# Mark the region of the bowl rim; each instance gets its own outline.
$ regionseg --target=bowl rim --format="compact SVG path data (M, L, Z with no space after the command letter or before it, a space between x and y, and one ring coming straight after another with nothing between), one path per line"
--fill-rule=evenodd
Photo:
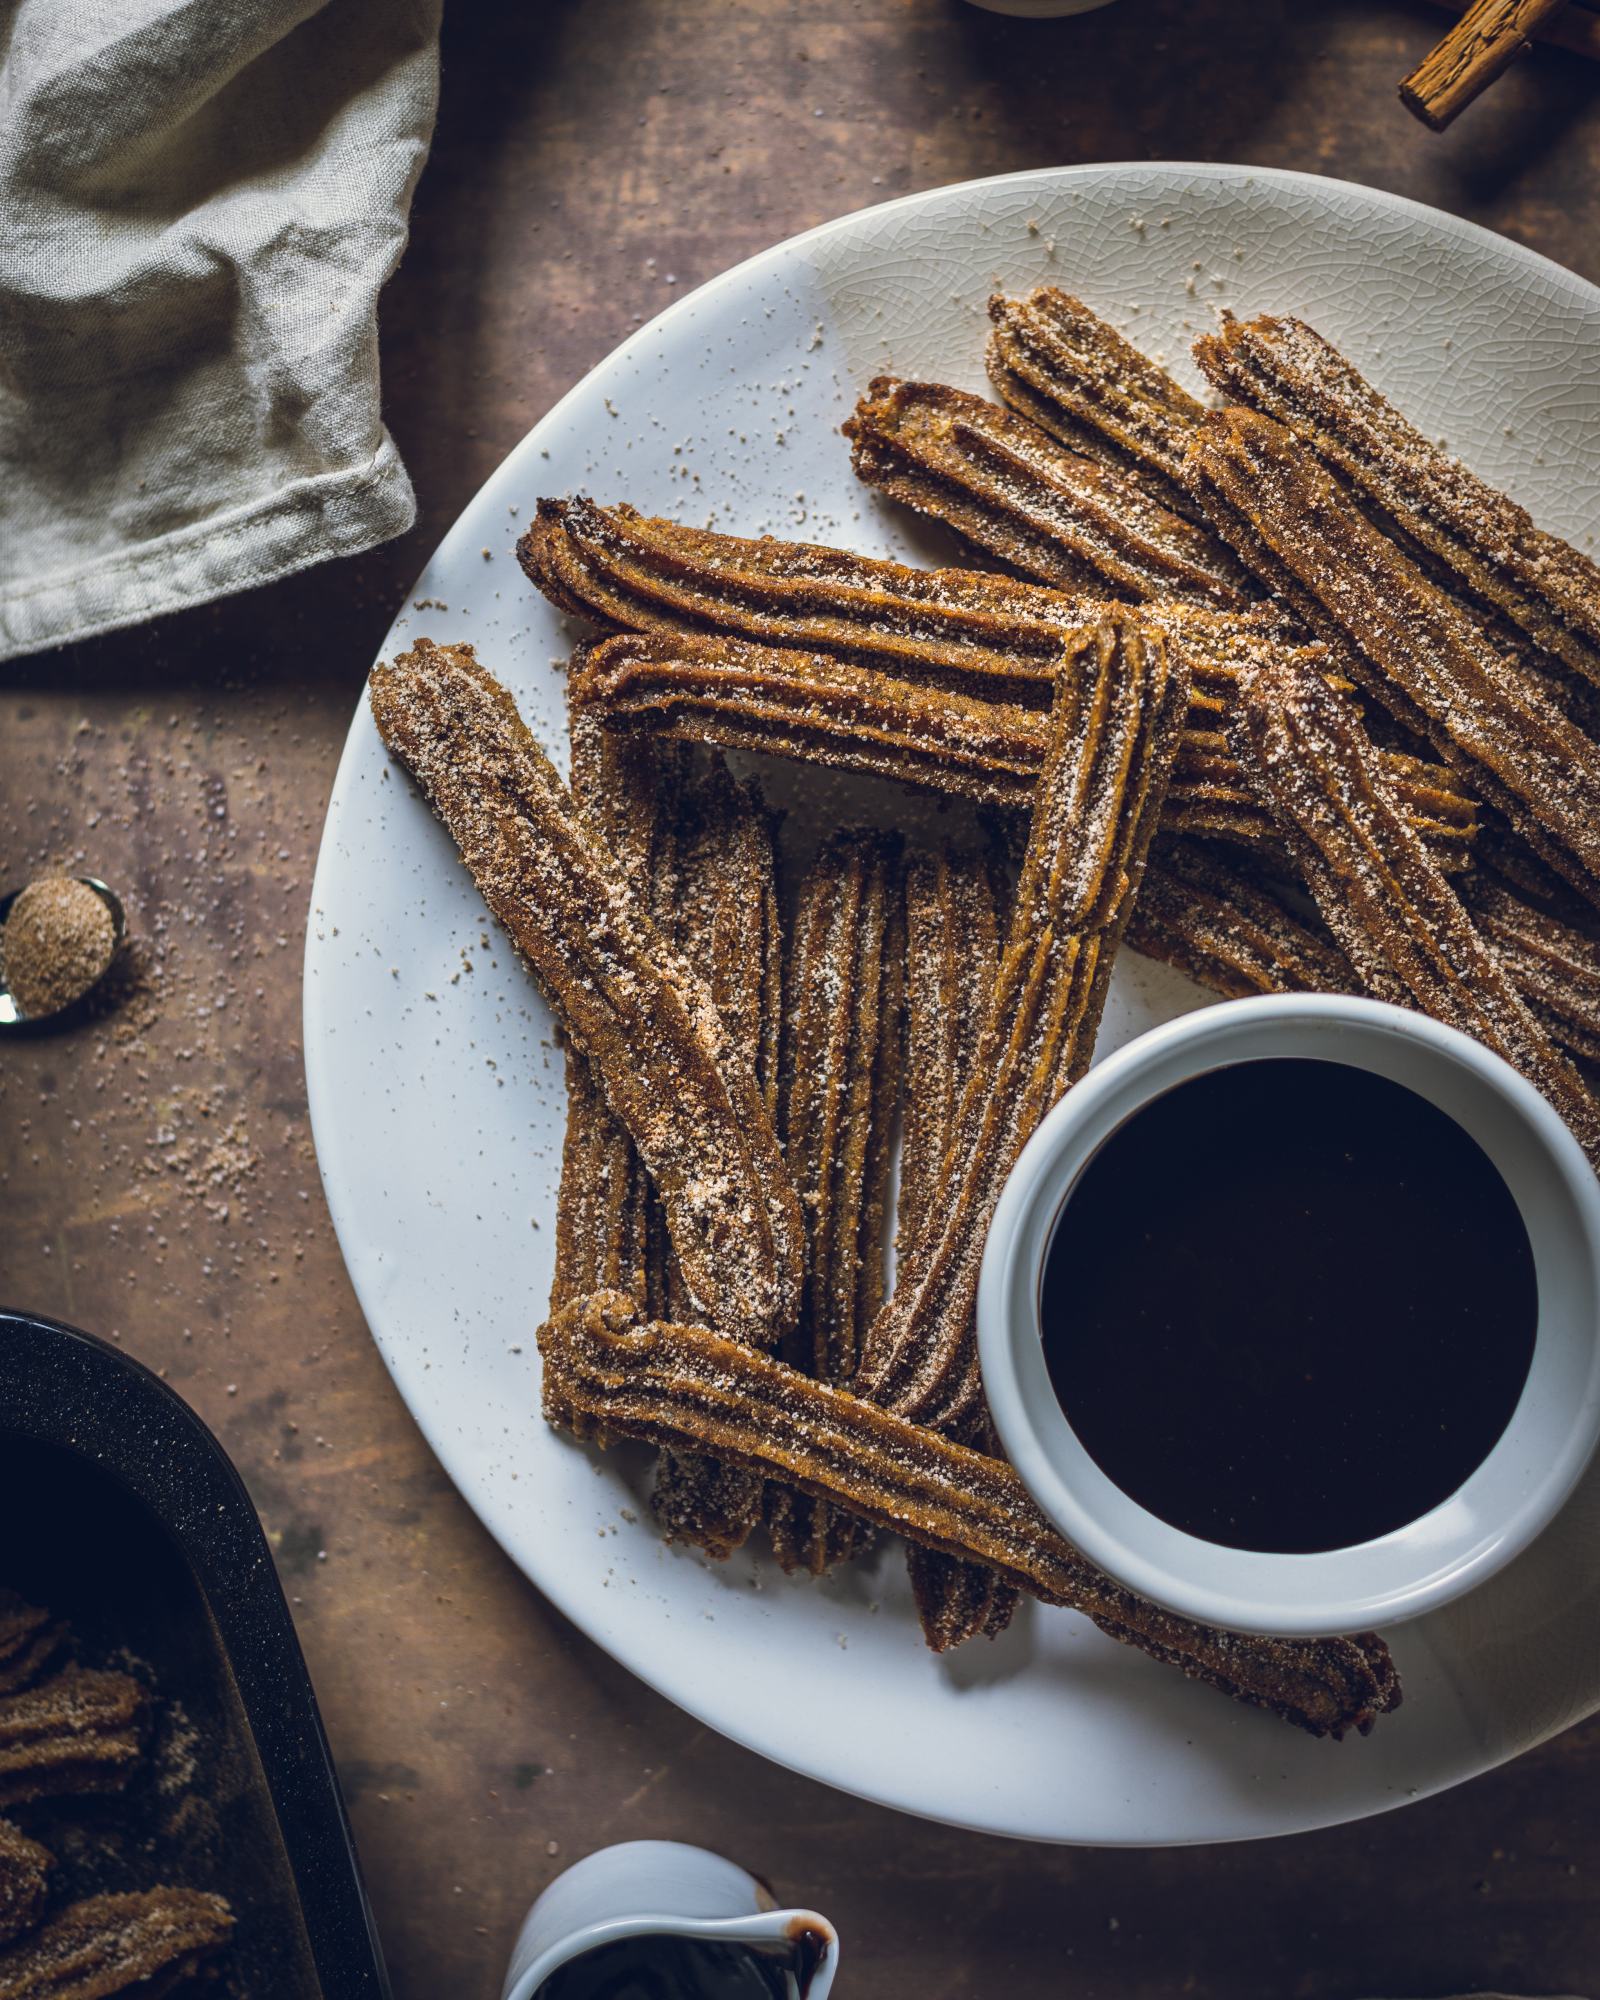
M1205 1008L1149 1031L1098 1064L1044 1118L1009 1175L990 1227L981 1268L977 1308L978 1346L989 1407L1006 1454L1044 1514L1080 1551L1118 1580L1160 1605L1225 1629L1299 1638L1408 1621L1461 1595L1513 1560L1547 1526L1576 1486L1600 1442L1600 1184L1577 1142L1548 1102L1499 1056L1451 1027L1397 1006L1349 995L1254 996ZM1077 1438L1049 1387L1039 1335L1038 1286L1056 1218L1077 1176L1111 1132L1155 1097L1189 1078L1234 1063L1310 1053L1396 1077L1456 1117L1479 1139L1512 1188L1533 1244L1540 1287L1539 1332L1527 1382L1506 1431L1467 1482L1428 1513L1366 1544L1309 1555L1237 1550L1187 1534L1140 1506L1101 1472ZM1501 1135L1492 1141L1468 1114L1473 1109ZM1525 1197L1535 1189L1557 1198L1534 1209Z

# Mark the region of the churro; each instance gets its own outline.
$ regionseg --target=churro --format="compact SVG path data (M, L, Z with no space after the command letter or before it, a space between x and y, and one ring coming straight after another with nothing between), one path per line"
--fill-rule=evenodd
M612 628L663 636L723 636L763 645L819 652L926 686L946 686L991 698L1047 708L1065 635L1100 613L1102 602L988 572L951 568L926 571L825 546L717 533L581 499L540 499L534 523L517 547L526 574L557 607ZM1283 642L1288 629L1282 613L1268 605L1237 612L1166 599L1144 607L1147 620L1182 647L1191 672L1196 710L1220 714L1244 660L1261 647Z
M1185 596L1226 608L1243 605L1253 588L1231 554L1205 527L1160 505L1135 481L1080 451L1068 450L1038 426L980 397L944 385L876 378L843 428L852 445L852 465L862 481L920 512L944 521L1010 570L1066 591L1105 589L1136 600Z
M115 2000L115 1996L136 1993L143 2000L157 2000L190 1980L233 1933L234 1919L225 1898L186 1888L158 1887L129 1893L97 1895L69 1905L38 1931L0 1952L0 2000Z
M1600 683L1600 567L1559 537L1539 528L1525 509L1484 481L1395 409L1339 351L1301 320L1265 314L1246 322L1225 314L1221 330L1198 339L1193 350L1203 371L1232 401L1248 404L1289 427L1338 470L1389 526L1426 551L1473 594L1590 681Z
M620 634L580 649L572 673L574 711L599 715L613 726L641 726L672 738L773 754L834 768L870 773L994 806L1028 806L1049 739L1049 717L1040 710L901 680L857 664L797 649L760 647L732 638ZM1196 714L1192 700L1167 797L1168 829L1273 845L1276 831L1212 714ZM1442 865L1466 866L1476 831L1476 807L1452 770L1397 752L1384 752L1385 763L1420 828L1438 847Z
M1083 303L1061 289L1047 285L1022 298L993 297L988 304L993 328L986 357L990 378L1004 402L1073 450L1091 453L1139 481L1167 507L1186 514L1195 510L1183 478L1183 459L1194 428L1204 415L1204 406Z
M0 1809L48 1797L122 1790L142 1758L148 1715L148 1696L140 1683L127 1674L69 1666L28 1690L0 1699Z
M0 1696L11 1694L29 1685L49 1664L66 1640L66 1622L56 1619L48 1610L32 1605L11 1590L0 1588Z
M573 1042L587 1054L612 1111L627 1128L662 1198L674 1249L696 1307L741 1336L769 1343L780 1336L799 1310L804 1228L768 1113L747 1064L736 1059L708 990L641 910L618 863L603 848L519 716L510 695L477 664L471 648L424 642L372 675L369 699L383 739L416 779L455 840L487 904L537 974Z
M1294 602L1314 627L1334 633L1362 657L1368 689L1464 774L1481 800L1501 810L1540 857L1600 907L1600 750L1493 642L1469 612L1438 588L1398 546L1371 524L1306 446L1276 422L1253 411L1233 409L1212 415L1198 433L1188 463L1189 477L1222 531L1254 569Z
M627 1130L609 1109L586 1054L574 1045L566 1048L567 1119L557 1205L555 1266L550 1310L595 1288L623 1290L655 1309L664 1309L666 1301L649 1299L646 1288L649 1183ZM571 793L578 809L590 817L630 879L636 897L656 915L653 883L664 871L661 851L680 780L679 753L644 737L606 733L595 716L574 706L569 715Z
M733 781L720 757L703 777L684 784L676 841L674 939L687 961L703 970L736 1059L746 1064L769 1117L776 1119L781 962L773 819L754 784ZM704 1455L662 1452L651 1507L669 1539L694 1543L721 1560L742 1545L763 1515L763 1486L743 1468L727 1467ZM676 1261L668 1258L664 1286L670 1309L676 1317L694 1316Z
M1478 930L1498 954L1510 978L1555 1041L1581 1060L1600 1064L1600 944L1567 922L1533 906L1487 872L1471 878L1462 897Z
M1399 808L1352 702L1289 661L1263 665L1243 679L1233 724L1237 746L1275 813L1325 921L1371 995L1409 1005L1478 1039L1516 1067L1556 1107L1592 1161L1600 1162L1600 1108L1569 1061L1559 1053Z
M897 838L865 830L846 830L825 841L802 882L788 950L785 981L784 1145L808 1218L807 1284L801 1321L782 1349L793 1366L826 1382L846 1382L858 1366L862 1335L883 1302L891 1143L902 1050L904 955ZM774 1551L783 1569L822 1574L860 1548L861 1522L790 1486L769 1488L767 1518Z
M998 966L1001 937L999 858L988 851L946 845L907 857L904 886L906 958L906 1076L897 1214L897 1252L906 1256L932 1198L954 1118L973 1065Z
M1185 841L1161 843L1151 856L1126 935L1131 948L1181 970L1211 990L1229 998L1296 992L1360 993L1362 983L1330 935L1314 919L1307 921L1289 908L1279 888L1234 855Z
M1026 1592L1090 1616L1104 1631L1245 1702L1271 1711L1318 1736L1365 1730L1400 1701L1399 1679L1384 1643L1375 1634L1310 1642L1252 1638L1200 1626L1146 1604L1093 1568L1051 1528L1005 1461L969 1449L707 1328L644 1322L622 1294L602 1294L570 1305L539 1332L545 1371L559 1380L561 1394L605 1434L702 1448L803 1489L949 1556L990 1566Z
M907 1087L903 1111L897 1232L900 1255L906 1255L927 1215L963 1092L971 1073L998 967L1003 893L996 854L947 846L911 857L906 870ZM1017 1602L1017 1587L992 1568L913 1543L907 1545L907 1568L920 1621L930 1649L941 1653L979 1634L995 1636L1008 1624ZM967 1442L993 1451L994 1441L985 1422Z
M1081 634L1058 680L1050 750L1036 793L1029 840L1003 952L977 1052L924 1223L899 1270L894 1293L869 1332L855 1387L901 1414L961 1433L982 1406L972 1320L983 1241L1005 1178L1041 1115L1088 1066L1115 954L1158 820L1188 698L1184 668L1131 617L1108 616Z
M26 1836L7 1819L0 1818L0 1946L36 1925L48 1890L53 1857L45 1847Z

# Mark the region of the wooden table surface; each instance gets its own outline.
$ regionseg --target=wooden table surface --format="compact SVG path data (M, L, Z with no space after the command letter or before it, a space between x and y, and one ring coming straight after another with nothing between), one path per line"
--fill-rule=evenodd
M442 112L405 262L382 302L385 411L420 495L420 521L404 540L250 595L0 673L0 881L17 884L44 863L87 867L126 888L149 962L149 990L103 1030L6 1046L0 1061L0 1294L122 1341L191 1398L233 1454L270 1529L347 1789L397 1993L405 2000L489 2000L524 1904L567 1861L619 1837L680 1836L730 1853L835 1916L848 1941L845 1995L1268 1997L1600 1990L1600 1720L1454 1794L1360 1826L1268 1845L1164 1852L1058 1851L952 1832L862 1805L755 1759L664 1704L569 1627L505 1561L446 1481L391 1387L355 1304L323 1205L309 1137L299 1039L302 934L324 802L365 671L407 585L481 479L563 390L675 294L797 229L911 189L1024 167L1119 158L1233 160L1307 169L1386 187L1470 216L1600 279L1600 69L1541 50L1441 140L1400 110L1393 86L1441 27L1432 8L1386 0L1128 0L1080 22L1005 22L943 0L560 0L507 10L458 1L446 10Z

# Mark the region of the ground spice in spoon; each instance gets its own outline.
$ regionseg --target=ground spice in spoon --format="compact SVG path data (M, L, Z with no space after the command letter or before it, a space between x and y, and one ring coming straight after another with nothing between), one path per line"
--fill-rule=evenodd
M56 1012L85 994L107 970L115 947L115 932L111 913L103 899L83 881L67 877L45 877L27 886L14 900L0 935L0 965L6 985L25 1017L39 1017Z

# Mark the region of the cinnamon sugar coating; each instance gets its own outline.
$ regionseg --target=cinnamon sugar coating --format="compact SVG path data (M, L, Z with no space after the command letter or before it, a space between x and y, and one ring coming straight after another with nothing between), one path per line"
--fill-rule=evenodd
M1199 338L1193 350L1205 374L1234 401L1250 405L1289 427L1340 473L1389 526L1429 553L1469 591L1591 682L1600 682L1600 567L1559 537L1539 528L1525 509L1482 479L1392 406L1338 350L1298 318L1265 315L1243 322L1227 314L1219 331Z
M1024 808L1030 803L1050 734L1046 712L903 680L831 656L719 637L619 634L579 649L570 690L575 711L598 715L614 726L646 728L677 740L697 741L888 777L988 805ZM1215 713L1197 708L1192 698L1167 798L1166 825L1170 829L1274 846L1277 832L1240 766ZM1467 866L1477 826L1475 803L1449 768L1390 750L1384 758L1421 830L1436 844L1446 866ZM1241 666L1257 649L1239 646L1233 658ZM1189 658L1187 633L1168 643ZM1326 659L1320 649L1307 650L1320 669Z
M0 1946L36 1925L45 1903L54 1858L44 1846L28 1837L9 1821L0 1817Z
M683 957L702 970L731 1045L732 1058L746 1065L768 1114L776 1123L782 943L778 909L774 820L754 783L735 782L719 757L704 774L684 779L674 839L672 935ZM695 1544L719 1560L742 1546L763 1516L764 1484L744 1468L727 1466L703 1454L662 1451L651 1506L668 1539ZM679 1318L693 1314L675 1258L667 1257L664 1288L670 1310Z
M113 2000L116 1995L137 1994L141 2000L155 2000L187 1983L230 1937L235 1919L221 1896L185 1888L159 1887L141 1891L93 1896L69 1905L40 1929L0 1953L0 2000Z
M1204 406L1078 299L1059 288L1046 285L1023 298L991 297L988 313L993 324L987 355L989 377L1006 404L1072 449L1092 453L1143 484L1168 507L1183 514L1195 511L1183 477L1183 458L1194 427L1205 414Z
M1291 910L1277 884L1253 870L1241 856L1180 840L1160 844L1151 856L1126 935L1131 948L1183 971L1213 991L1230 998L1293 992L1360 993L1361 981L1324 926Z
M907 1083L903 1112L897 1228L901 1256L907 1255L938 1188L939 1172L976 1056L997 972L1005 896L997 853L946 846L910 858L905 877L907 1030ZM907 1546L907 1567L924 1636L931 1650L942 1653L978 1635L997 1636L1009 1623L1019 1597L1016 1586L991 1568L913 1543ZM991 1452L997 1449L985 1412L961 1441Z
M1365 1730L1401 1700L1398 1677L1383 1641L1373 1634L1314 1642L1254 1638L1207 1628L1150 1606L1096 1570L1048 1525L1009 1464L961 1445L707 1328L645 1322L622 1294L604 1294L572 1304L539 1331L545 1370L559 1382L561 1395L608 1435L693 1445L788 1482L947 1556L988 1566L1041 1600L1080 1611L1108 1633L1245 1702L1271 1711L1318 1736Z
M1346 641L1360 659L1365 687L1463 773L1480 799L1502 811L1543 860L1600 908L1600 748L1507 656L1470 611L1440 589L1402 549L1371 524L1308 448L1273 420L1250 410L1216 412L1198 432L1188 462L1188 475L1218 526L1257 572L1293 603L1313 626Z
M1069 591L1105 589L1127 598L1186 597L1225 608L1243 606L1254 588L1231 554L1207 529L1157 503L1138 482L1088 454L1065 447L1037 425L977 396L948 386L876 377L843 428L851 442L853 468L865 484L947 524L1017 574Z
M769 1114L747 1066L735 1059L710 993L641 909L622 866L605 850L518 715L510 695L477 664L471 648L423 642L371 676L370 701L383 740L413 775L456 842L487 904L537 975L575 1045L587 1054L613 1114L625 1125L662 1198L676 1255L696 1306L742 1336L770 1344L792 1323L799 1304L804 1229Z
M1354 703L1314 676L1282 663L1258 669L1243 682L1234 722L1237 745L1277 815L1324 919L1372 996L1412 1006L1476 1038L1512 1064L1555 1106L1592 1161L1600 1163L1600 1108L1569 1061L1558 1052L1518 991L1499 956L1478 929L1402 813L1377 763Z
M898 838L869 830L845 830L825 841L801 883L785 967L783 1115L785 1153L807 1213L808 1231L806 1298L799 1324L783 1345L784 1359L821 1381L848 1382L855 1372L865 1331L883 1300L892 1135L900 1085L903 1026L904 949ZM860 1520L789 1486L769 1489L767 1519L774 1551L783 1569L821 1575L856 1553L864 1541Z
M141 1761L148 1721L148 1696L141 1684L125 1673L88 1669L74 1664L25 1691L0 1699L0 1808L49 1797L120 1791Z

